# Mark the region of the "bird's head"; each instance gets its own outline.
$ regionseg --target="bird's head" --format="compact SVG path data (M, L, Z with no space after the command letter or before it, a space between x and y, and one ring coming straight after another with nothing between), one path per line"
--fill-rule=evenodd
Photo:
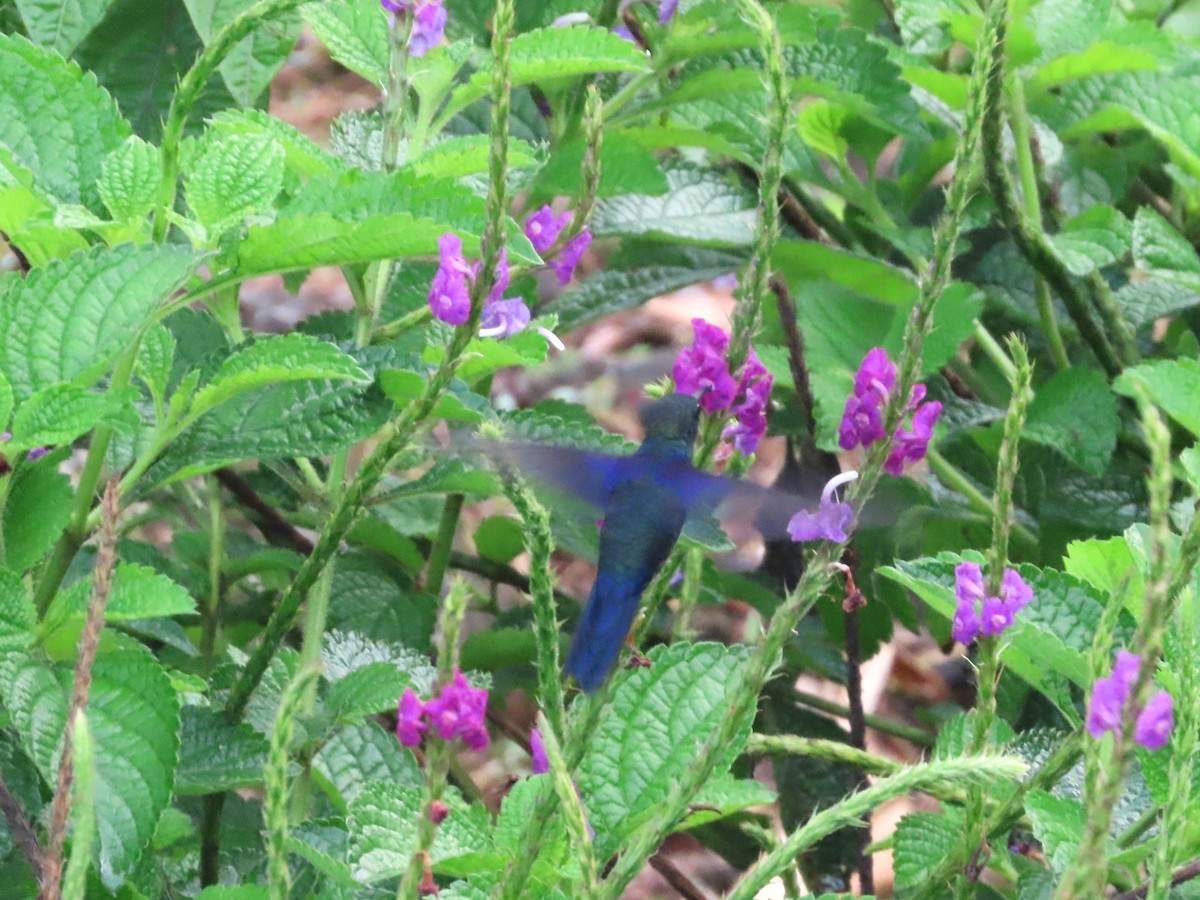
M700 408L696 399L689 395L677 393L668 395L647 404L641 411L641 419L647 439L655 439L686 442L690 447L695 441L698 431Z

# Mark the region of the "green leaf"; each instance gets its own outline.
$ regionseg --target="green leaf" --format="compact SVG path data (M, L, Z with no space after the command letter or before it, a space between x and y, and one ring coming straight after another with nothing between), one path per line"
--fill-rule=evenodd
M160 303L181 286L196 264L196 256L182 247L123 245L110 249L99 246L34 271L10 289L0 312L0 372L6 375L19 402L25 400L37 390L65 381L87 384L100 377L118 354L129 347Z
M1078 800L1056 797L1040 789L1032 789L1025 795L1025 808L1035 836L1042 845L1046 857L1052 869L1059 874L1063 873L1075 858L1084 835L1086 823L1086 812L1082 803Z
M233 47L222 60L219 71L231 95L239 106L252 106L257 102L275 74L287 59L300 33L301 21L297 11L291 10L282 13L278 12L258 20L251 34ZM184 0L195 28L206 45L227 25L254 5L254 0Z
M144 220L154 208L160 179L161 164L159 148L135 136L130 136L104 158L97 187L101 199L114 222L131 223Z
M333 171L336 165L334 159L317 144L291 125L261 110L253 109L223 110L208 120L209 133L230 136L250 136L271 137L284 149L286 168L289 172L306 178L316 175L326 175Z
M706 246L746 246L753 240L756 203L754 196L728 175L682 163L663 163L669 190L661 196L629 195L599 201L589 221L590 230L596 237L634 236Z
M12 414L14 403L14 397L12 389L7 380L1 373L0 376L0 429L7 425Z
M424 777L411 751L401 746L394 733L386 731L374 722L365 722L342 727L333 733L313 760L313 768L326 782L332 798L343 811L371 782L386 782L418 788L424 784Z
M122 562L117 565L112 578L112 585L105 611L105 621L127 621L196 614L196 603L184 587L154 569L133 563ZM78 591L70 589L59 593L46 617L48 623L59 624L70 619L81 619L85 617L91 593L90 581L76 582L83 589Z
M455 379L434 405L431 414L434 418L444 418L451 421L475 423L488 419L492 411L488 399L473 391L461 380ZM408 369L388 369L380 373L380 385L384 392L394 403L398 409L402 409L425 393L428 387L428 379L419 372Z
M1113 454L1120 425L1115 398L1104 376L1095 369L1072 368L1057 373L1047 382L1039 386L1029 410L1023 437L1056 450L1090 474L1099 476L1106 468Z
M12 425L12 438L8 445L15 452L42 446L67 445L102 421L111 419L129 411L134 392L128 390L99 394L71 384L57 384L39 390L18 406Z
M72 493L69 477L57 471L57 464L51 456L31 464L22 465L14 472L0 522L3 530L5 567L15 572L24 572L38 562L53 546L65 528L70 516Z
M951 43L948 19L950 14L959 12L960 8L954 0L897 0L894 9L895 20L906 48L911 52L923 55L936 55L948 49Z
M334 571L332 592L339 600L330 610L329 628L358 633L378 640L401 643L408 647L422 649L427 648L433 625L434 601L429 595L402 587L392 572L366 555L346 554L338 557Z
M599 153L600 179L596 196L603 199L623 194L661 195L667 191L668 183L659 166L654 153L635 138L620 131L605 134ZM558 145L538 173L535 189L539 195L558 196L579 196L583 190L581 167L585 151L582 139Z
M267 210L283 186L285 156L283 147L270 135L249 135L219 136L211 132L205 136L195 160L186 173L184 182L187 201L197 220L204 225L211 235L218 234L248 217Z
M906 815L900 820L895 832L894 865L896 890L900 892L911 891L921 886L942 867L943 863L961 848L963 841L961 814L917 812Z
M189 416L196 417L233 398L268 385L293 381L324 379L350 382L361 385L370 383L371 379L355 360L331 343L299 333L265 337L228 357L214 376L193 398Z
M1062 230L1050 238L1056 254L1071 274L1081 277L1115 262L1129 252L1132 233L1130 224L1121 213L1109 206L1097 205L1065 223Z
M94 738L96 773L95 795L100 841L100 871L106 883L114 886L132 871L154 834L160 816L170 800L179 745L179 713L177 697L164 670L141 648L102 654L96 658L86 714ZM55 784L58 746L64 732L72 670L65 665L51 669L23 655L13 654L0 662L0 692L27 749L47 783Z
M477 552L483 557L504 563L508 562L525 551L525 545L522 527L517 520L507 516L496 515L485 518L476 528L473 539Z
M218 710L195 705L182 707L181 716L181 733L178 766L176 771L175 792L180 795L199 795L261 785L269 746L267 740L250 726L244 723L230 724Z
M1200 291L1200 259L1194 247L1164 218L1148 206L1141 206L1136 214L1133 232L1133 256L1138 267L1158 277L1187 287L1194 291Z
M416 847L417 824L421 811L422 788L385 782L371 782L350 802L348 818L350 841L348 856L355 879L361 883L372 883L399 875L405 870ZM451 789L443 796L451 811L439 828L431 853L434 870L457 874L467 872L446 864L454 859L491 850L490 817L484 807L467 804L455 790Z
M329 50L331 56L340 63L379 87L386 85L389 57L389 33L387 15L382 6L374 0L322 0L306 4L300 9L303 18Z
M361 721L368 716L389 711L395 712L400 696L411 680L391 662L375 662L360 666L332 683L325 698L325 707L338 723Z
M176 341L171 331L165 325L157 324L146 331L141 342L135 364L135 372L146 384L157 401L161 402L166 395L174 360Z
M114 101L97 83L94 75L84 75L77 64L65 61L53 51L37 47L22 37L0 34L0 83L6 86L0 97L0 146L7 148L18 163L32 173L37 187L62 203L82 204L96 214L102 212L97 184L105 154L119 146L130 132Z
M487 135L464 135L444 139L429 148L417 158L410 161L409 166L417 175L438 178L458 178L487 172L491 141ZM534 148L525 141L510 138L508 164L510 169L527 168L538 161Z
M768 806L777 799L777 795L760 782L752 778L739 778L727 773L712 778L702 786L695 796L692 809L684 822L684 828L694 828L727 817L757 806Z
M587 26L576 26L563 28L540 28L517 35L512 41L510 49L510 80L513 87L534 82L556 82L598 72L643 72L649 70L649 63L641 49L605 29ZM465 84L454 91L441 118L448 119L474 101L488 95L492 78L490 58Z
M113 0L14 0L29 36L39 44L57 51L63 57L69 57L77 46L103 18Z
M828 280L861 294L894 306L907 308L915 302L918 296L918 286L910 273L876 258L811 241L782 240L777 244L772 260L786 275L788 281L813 280Z
M597 854L602 859L615 850L625 836L653 815L673 784L694 760L695 749L715 728L726 711L749 653L749 647L727 647L710 643L657 646L648 653L652 666L618 673L610 705L594 733L576 775L591 825L596 831ZM754 714L753 706L746 708L735 739L719 750L713 776L726 773L747 739Z
M37 613L31 596L20 577L15 573L7 569L0 569L0 649L5 653L26 649L33 643L37 624Z
M1200 360L1189 358L1159 360L1126 369L1113 383L1113 389L1122 395L1135 397L1140 389L1155 404L1195 435L1200 435Z
M1161 318L1174 316L1178 313L1200 305L1200 283L1196 287L1157 278L1149 278L1127 283L1115 294L1123 315L1133 329L1138 330L1148 327Z
M709 281L740 268L741 260L735 257L724 258L713 253L706 259L698 260L699 265L674 264L648 265L625 271L614 269L601 270L572 285L558 297L553 307L559 318L559 327L565 333L611 314L639 306L648 300L700 282Z

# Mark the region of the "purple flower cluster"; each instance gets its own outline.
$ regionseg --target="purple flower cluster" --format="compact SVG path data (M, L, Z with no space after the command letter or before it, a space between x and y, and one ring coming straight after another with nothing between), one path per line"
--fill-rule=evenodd
M561 233L573 217L573 213L569 211L557 216L549 205L544 206L527 218L524 228L524 232L538 254L544 257L553 248ZM583 254L592 242L592 235L585 228L560 249L556 259L549 262L549 266L555 273L561 285L565 286L573 279L575 270Z
M883 410L895 387L896 368L883 348L878 347L868 351L854 379L853 393L847 400L839 430L839 445L846 451L858 446L867 447L886 436L883 420ZM893 437L893 445L885 464L885 470L895 476L901 475L905 464L923 459L926 454L933 429L942 410L941 402L923 402L926 395L926 386L919 384L913 387L907 406L912 411L911 428L898 427Z
M408 46L409 56L420 57L442 42L448 15L443 6L444 0L380 0L383 8L397 18L403 18L412 14L412 30Z
M488 693L486 689L472 688L461 671L456 670L453 680L443 687L438 697L422 702L410 687L406 689L399 702L396 734L403 746L418 747L430 726L443 741L459 739L470 749L478 752L487 748L489 740L485 722Z
M955 595L957 606L952 626L952 636L957 641L967 645L981 635L992 636L998 635L1013 624L1016 614L1033 600L1033 591L1014 569L1004 569L999 596L986 596L981 566L973 562L962 562L955 568Z
M1088 733L1098 740L1106 731L1119 732L1122 725L1122 715L1138 676L1141 662L1137 655L1122 650L1117 652L1111 676L1097 679L1090 699L1087 722ZM1134 737L1137 743L1149 750L1158 750L1167 744L1174 722L1172 697L1166 690L1158 690L1137 714Z
M840 474L829 480L822 492L818 510L815 514L803 509L797 513L788 521L787 530L793 541L802 542L821 540L828 540L840 543L848 540L848 533L853 523L853 510L849 503L836 501L834 492L839 487L858 478L858 472L849 471Z
M673 365L672 375L677 393L698 395L701 408L710 415L727 411L737 420L725 429L722 436L744 455L749 455L755 451L767 428L766 411L773 380L752 349L737 379L730 373L726 357L731 337L722 328L695 317L692 321L694 332L693 345L680 351Z

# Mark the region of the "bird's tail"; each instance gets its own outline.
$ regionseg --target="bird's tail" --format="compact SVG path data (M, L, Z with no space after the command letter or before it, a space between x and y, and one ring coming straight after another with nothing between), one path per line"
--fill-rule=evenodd
M637 612L640 596L648 579L633 577L628 572L614 572L601 569L583 611L567 657L566 672L574 677L585 692L592 693L599 688L616 662Z

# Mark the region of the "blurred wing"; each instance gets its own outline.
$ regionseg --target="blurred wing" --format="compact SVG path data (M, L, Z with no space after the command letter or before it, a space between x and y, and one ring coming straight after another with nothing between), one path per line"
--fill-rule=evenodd
M464 442L467 446L497 462L518 469L523 475L570 493L601 509L605 506L613 486L631 473L635 464L632 456L618 456L573 448L527 443L491 441L471 437Z

